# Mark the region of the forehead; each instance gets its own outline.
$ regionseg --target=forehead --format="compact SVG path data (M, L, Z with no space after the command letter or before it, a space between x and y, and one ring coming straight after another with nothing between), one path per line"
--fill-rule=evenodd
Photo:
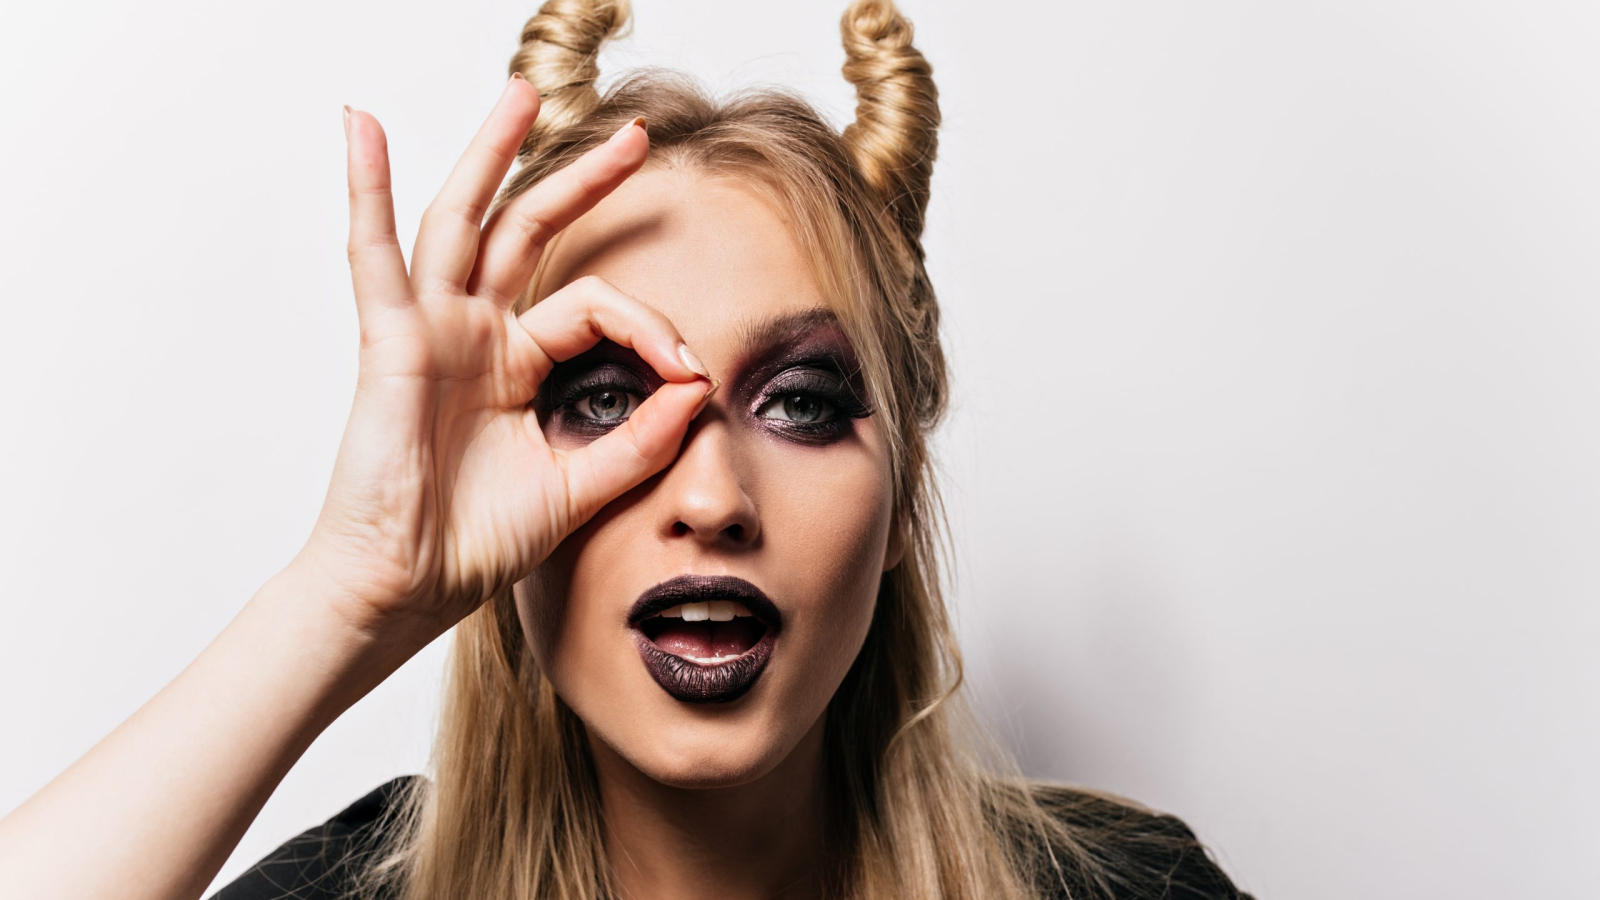
M755 190L733 179L713 179L688 169L660 167L640 170L561 233L550 243L535 300L541 299L580 276L595 274L668 316L690 344L718 342L744 333L755 323L791 312L830 306L815 279L787 215Z

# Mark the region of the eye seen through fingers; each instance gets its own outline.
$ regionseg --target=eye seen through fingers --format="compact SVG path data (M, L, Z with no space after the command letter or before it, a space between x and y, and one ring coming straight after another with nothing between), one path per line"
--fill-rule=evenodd
M871 415L873 411L858 395L858 391L830 357L797 362L750 389L734 392L752 424L802 444L831 443L853 431L853 420ZM553 386L548 404L552 424L558 429L577 436L600 436L628 419L655 389L625 365L604 363L572 375Z

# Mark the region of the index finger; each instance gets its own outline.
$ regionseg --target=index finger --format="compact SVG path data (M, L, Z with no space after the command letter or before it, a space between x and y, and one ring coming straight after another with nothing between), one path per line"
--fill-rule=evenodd
M447 178L433 202L424 210L411 260L411 280L421 290L438 284L460 289L468 279L476 255L484 215L538 113L540 105L539 92L518 73L512 73L498 101Z
M604 143L593 148L568 165L551 174L491 214L480 241L477 260L466 287L469 294L487 296L509 309L530 281L546 244L559 232L597 204L639 168L648 156L649 144L644 117L640 116L625 124Z
M534 389L544 381L557 362L567 360L607 339L636 351L656 372L669 381L691 381L699 377L715 381L701 360L690 350L673 323L661 312L626 293L598 275L583 275L516 317L528 339L513 345L506 364L508 371Z

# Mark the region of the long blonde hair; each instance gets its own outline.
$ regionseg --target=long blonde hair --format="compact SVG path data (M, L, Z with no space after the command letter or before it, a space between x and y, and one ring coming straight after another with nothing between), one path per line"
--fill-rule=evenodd
M540 90L541 111L519 154L521 166L496 200L497 208L596 145L638 114L647 117L651 148L646 167L677 165L763 191L787 215L862 362L863 375L888 435L904 560L884 575L866 642L825 713L828 800L837 868L829 874L832 895L867 900L1125 896L1126 886L1159 882L1164 871L1144 870L1128 836L1146 848L1190 846L1193 836L1174 829L1129 829L1127 822L1159 820L1133 801L1096 791L1027 782L979 726L963 701L961 659L942 594L940 561L949 533L934 481L926 437L945 415L948 386L937 304L920 245L941 116L930 64L912 44L912 26L888 0L857 0L841 18L845 76L857 89L855 121L838 133L803 99L781 88L745 89L719 101L681 72L637 68L601 94L597 89L599 47L631 20L628 0L549 0L525 26L510 66ZM397 799L376 861L365 871L358 894L416 900L468 897L478 900L599 900L613 895L601 824L598 790L581 723L533 663L509 589L456 625L430 780L414 778ZM526 308L537 292L537 274L518 310Z

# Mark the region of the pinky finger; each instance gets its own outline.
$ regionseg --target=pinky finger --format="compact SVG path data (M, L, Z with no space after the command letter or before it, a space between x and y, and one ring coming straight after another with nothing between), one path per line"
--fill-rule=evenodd
M363 316L383 308L408 306L412 301L412 292L396 231L386 136L380 124L368 113L351 109L346 115L348 145L347 158L350 210L350 230L348 251L359 316Z
M662 385L623 423L605 435L576 450L558 452L564 463L569 504L575 518L569 527L576 529L612 500L667 466L677 454L689 423L720 382L696 381L687 383L668 382Z

